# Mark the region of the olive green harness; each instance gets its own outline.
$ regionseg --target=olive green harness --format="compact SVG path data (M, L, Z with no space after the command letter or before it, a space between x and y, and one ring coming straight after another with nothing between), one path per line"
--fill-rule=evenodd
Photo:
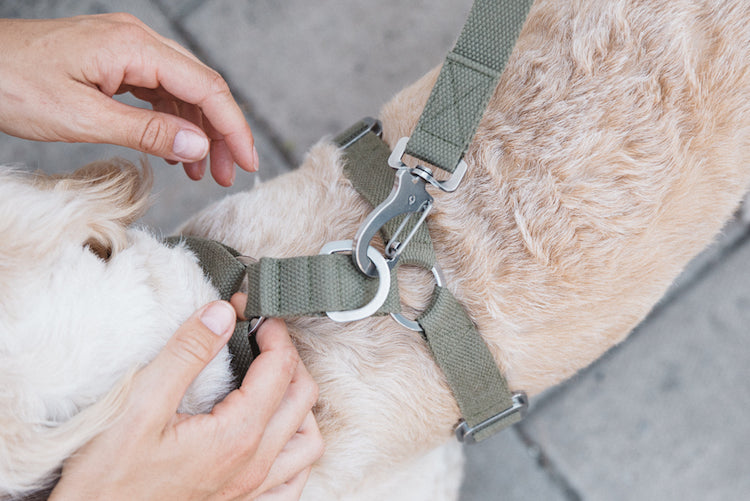
M373 315L391 315L399 324L422 333L460 408L462 419L455 430L459 440L475 443L520 420L528 405L524 392L511 392L492 355L467 312L447 288L438 265L426 221L435 201L426 189L428 185L443 191L456 191L468 167L463 160L533 0L476 0L456 46L448 55L412 137L400 139L393 151L382 141L379 121L366 118L335 138L344 158L344 173L356 189L374 208L351 241L332 242L322 247L320 255L278 259L264 257L255 263L242 258L233 249L205 239L185 238L185 244L197 254L204 269L224 299L229 299L247 276L248 286L247 318L325 316L340 322L358 321ZM430 270L437 281L430 304L419 317L411 321L402 315L395 270L401 265L417 266ZM233 368L238 385L256 351L246 323L240 324L230 342ZM450 174L446 180L438 181L428 167L408 167L400 160L405 153ZM383 255L369 244L378 232L386 243Z

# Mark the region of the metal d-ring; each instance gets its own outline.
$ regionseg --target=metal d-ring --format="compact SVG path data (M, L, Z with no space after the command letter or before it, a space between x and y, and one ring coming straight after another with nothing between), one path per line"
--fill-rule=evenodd
M424 330L417 321L408 319L399 313L391 313L391 317L399 324L404 327L413 331L420 332L424 332ZM442 270L436 262L431 270L437 286L443 287L445 280Z
M376 268L379 281L378 287L375 295L369 303L359 308L352 310L342 311L326 312L326 315L331 319L337 322L348 322L360 320L367 318L376 313L385 302L389 294L391 281L390 267L384 257L374 247L368 246L366 254ZM321 249L320 254L327 254L353 252L354 242L351 240L329 242Z

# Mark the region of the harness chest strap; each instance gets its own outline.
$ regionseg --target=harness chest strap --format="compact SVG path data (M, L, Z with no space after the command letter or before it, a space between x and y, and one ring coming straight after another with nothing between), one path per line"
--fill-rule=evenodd
M246 277L248 282L248 299L244 314L247 319L276 317L286 319L303 316L324 316L326 312L355 310L371 300L378 285L378 279L365 276L359 272L348 255L334 254L288 258L263 258L259 261L249 260L230 247L213 240L188 236L168 237L165 242L171 246L182 244L195 254L203 271L217 290L221 299L227 301L238 291ZM250 364L259 351L254 337L248 335L250 325L248 321L237 323L234 333L228 344L232 358L231 363L236 385L239 387ZM401 311L397 280L394 275L386 299L374 314L385 315Z

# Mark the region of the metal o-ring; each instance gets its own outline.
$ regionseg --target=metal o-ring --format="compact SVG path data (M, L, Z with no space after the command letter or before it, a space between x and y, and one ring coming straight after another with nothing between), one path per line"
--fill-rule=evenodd
M399 313L391 313L391 316L397 323L406 328L416 332L423 332L424 330L417 321L408 319ZM437 285L441 287L444 285L445 279L442 270L436 262L432 267L431 271Z

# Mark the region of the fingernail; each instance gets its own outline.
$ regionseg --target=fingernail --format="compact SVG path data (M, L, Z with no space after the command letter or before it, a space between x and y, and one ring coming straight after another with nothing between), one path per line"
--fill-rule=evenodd
M259 158L257 150L254 145L253 148L253 155L254 167L257 171L259 167Z
M231 327L235 320L236 316L235 311L232 306L224 302L217 302L209 306L201 315L200 320L205 326L215 334L220 336L225 334Z
M183 129L176 134L173 145L173 153L177 156L184 160L193 161L197 161L203 158L207 155L209 147L208 139L191 130Z

